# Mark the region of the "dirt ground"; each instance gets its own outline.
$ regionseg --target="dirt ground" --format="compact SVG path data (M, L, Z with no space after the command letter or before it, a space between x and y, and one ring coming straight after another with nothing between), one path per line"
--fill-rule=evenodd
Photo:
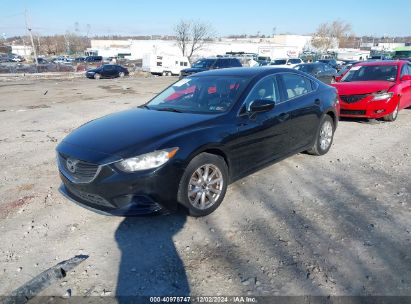
M68 296L85 295L111 296L118 295L404 295L411 295L411 109L402 110L395 123L370 123L362 121L340 121L331 152L320 158L301 153L230 185L225 200L219 209L208 217L197 219L178 213L168 215L133 218L109 217L90 212L63 198L58 191L60 183L55 162L55 147L70 131L88 121L110 113L139 105L177 79L164 77L152 78L135 78L96 81L80 78L66 80L0 79L0 295L6 295L48 268L75 255L85 254L90 257L59 281L43 291L42 295Z

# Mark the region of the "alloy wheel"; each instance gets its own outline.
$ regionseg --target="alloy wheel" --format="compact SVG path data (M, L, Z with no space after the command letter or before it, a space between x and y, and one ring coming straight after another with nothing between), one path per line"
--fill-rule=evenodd
M195 170L190 179L188 187L188 197L189 201L192 206L201 210L207 209L213 206L219 199L223 189L224 181L222 173L220 169L216 166L212 164L205 164Z
M326 120L323 124L320 131L320 146L323 151L328 149L331 144L333 135L333 127L330 121Z

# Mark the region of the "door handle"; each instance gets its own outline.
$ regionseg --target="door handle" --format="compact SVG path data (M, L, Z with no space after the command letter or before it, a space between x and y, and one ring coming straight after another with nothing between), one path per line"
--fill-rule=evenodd
M314 102L314 104L318 105L322 104L321 103L320 99L316 99Z
M287 113L283 113L279 115L279 120L283 122L283 121L287 120L290 116L291 115Z

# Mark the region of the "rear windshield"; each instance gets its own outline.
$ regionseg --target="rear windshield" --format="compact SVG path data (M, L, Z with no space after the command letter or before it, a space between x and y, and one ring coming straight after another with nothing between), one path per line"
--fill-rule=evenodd
M285 65L287 61L284 59L285 60L280 59L282 60L273 60L271 63L271 65Z
M208 68L212 66L216 60L214 59L201 59L193 63L192 67L195 68Z
M372 66L355 66L351 68L341 81L343 82L364 81L395 81L397 77L397 73L398 69L396 65L374 65Z

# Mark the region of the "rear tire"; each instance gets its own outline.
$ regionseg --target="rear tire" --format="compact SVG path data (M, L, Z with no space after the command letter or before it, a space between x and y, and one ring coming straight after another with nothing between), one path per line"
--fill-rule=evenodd
M189 215L196 217L200 217L208 215L217 209L224 199L228 184L228 168L224 159L220 156L207 153L201 153L192 159L185 171L181 179L177 196L178 202L187 208Z
M393 122L394 121L398 118L399 110L399 102L397 106L395 109L392 113L388 115L383 117L384 120L389 122Z
M321 121L320 126L317 132L315 142L312 148L306 152L310 154L319 156L324 155L329 151L332 145L334 136L335 128L333 119L329 115L325 115Z

